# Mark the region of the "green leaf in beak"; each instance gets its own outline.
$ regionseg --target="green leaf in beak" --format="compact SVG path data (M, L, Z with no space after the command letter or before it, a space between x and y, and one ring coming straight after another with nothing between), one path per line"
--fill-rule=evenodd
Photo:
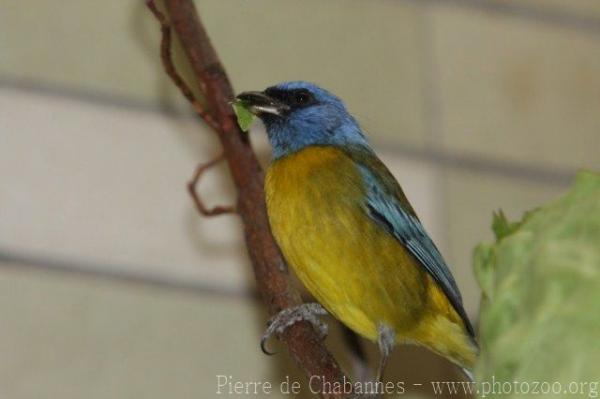
M235 100L237 101L232 102L232 106L236 115L238 124L242 131L247 132L254 121L255 115L250 112L247 108L245 103L239 100Z

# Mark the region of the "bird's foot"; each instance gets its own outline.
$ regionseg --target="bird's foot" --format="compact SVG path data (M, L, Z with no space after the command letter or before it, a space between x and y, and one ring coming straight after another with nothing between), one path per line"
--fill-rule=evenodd
M396 335L393 329L385 323L379 323L377 326L377 331L378 335L377 342L379 350L381 356L376 379L372 382L374 389L367 393L357 394L350 396L350 399L363 399L380 398L384 396L385 390L384 392L383 374L389 358L394 348Z
M267 328L261 339L260 344L261 349L265 354L270 355L275 354L266 350L266 343L273 334L280 334L290 326L301 321L309 321L324 339L328 332L328 325L319 320L319 316L326 315L327 311L318 303L304 303L304 304L283 310L269 320Z
M394 347L395 343L395 332L391 327L381 322L378 326L378 346L380 353L381 357L376 379L377 382L382 382L383 377L383 373L390 355Z

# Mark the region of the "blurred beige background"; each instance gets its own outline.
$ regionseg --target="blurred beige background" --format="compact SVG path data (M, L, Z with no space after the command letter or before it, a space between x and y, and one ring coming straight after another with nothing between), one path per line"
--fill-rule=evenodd
M262 355L257 345L266 319L254 294L252 278L236 217L198 218L184 188L196 165L219 151L212 134L193 118L187 105L163 74L158 57L158 26L139 0L103 2L2 0L0 16L0 383L0 398L216 398L217 375L231 375L235 380L280 382L287 374L303 382L284 352L273 358ZM596 0L328 0L197 0L197 6L237 90L260 89L282 80L299 79L314 81L340 95L368 132L373 143L402 185L453 269L471 317L476 319L479 294L470 268L471 250L478 241L490 239L491 212L500 207L513 217L564 192L577 168L600 169L600 3ZM405 348L395 353L390 379L426 383L432 379L458 379L456 372L445 362L419 349ZM225 169L207 175L200 188L209 203L234 201ZM268 150L260 125L251 134L263 159L268 160ZM346 366L338 332L328 339ZM413 396L434 396L426 386L407 390Z

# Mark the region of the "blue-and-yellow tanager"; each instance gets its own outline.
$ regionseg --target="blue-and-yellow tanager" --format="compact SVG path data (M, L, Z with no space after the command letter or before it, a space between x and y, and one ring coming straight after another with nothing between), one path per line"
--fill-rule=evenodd
M260 92L244 92L237 97L263 121L272 147L273 160L267 172L265 186L268 215L273 234L284 256L305 286L324 308L355 332L378 343L382 356L378 379L393 345L400 343L412 343L422 345L452 361L469 373L475 362L477 350L473 329L464 310L460 293L450 270L420 221L397 181L375 154L358 124L338 97L311 83L299 81L278 84Z

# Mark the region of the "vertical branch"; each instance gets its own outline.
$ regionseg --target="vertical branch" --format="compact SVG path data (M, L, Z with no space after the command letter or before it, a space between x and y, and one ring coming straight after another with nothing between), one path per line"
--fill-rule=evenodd
M252 264L259 291L270 315L274 315L284 309L300 304L300 296L292 286L288 275L281 271L285 262L271 234L267 217L263 187L263 172L250 145L247 135L240 131L230 104L234 97L233 90L223 67L200 20L196 9L192 0L164 0L171 22L160 21L164 38L166 27L172 26L178 36L195 75L209 110L210 118L203 118L211 127L215 128L223 149L223 154L237 190L238 198L236 209L243 222L246 245ZM320 383L326 382L331 384L344 381L345 377L339 366L333 357L327 350L316 332L308 322L300 322L291 326L282 333L280 338L287 346L293 358L309 377L318 376ZM344 395L329 393L325 393L320 396L327 398L338 398ZM163 47L163 62L168 73L173 78L165 61ZM174 81L181 89L183 83Z

